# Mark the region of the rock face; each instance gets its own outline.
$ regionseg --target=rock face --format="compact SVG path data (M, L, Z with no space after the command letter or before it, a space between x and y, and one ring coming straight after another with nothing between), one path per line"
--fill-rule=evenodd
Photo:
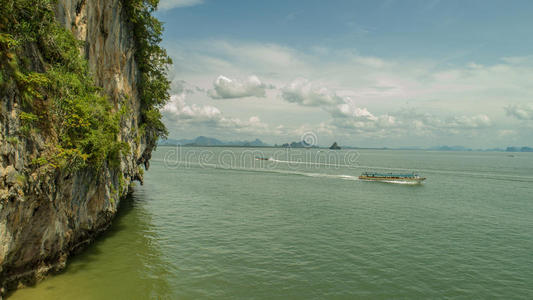
M0 287L3 291L36 281L50 271L62 269L69 254L87 244L100 232L107 228L116 212L121 198L127 195L131 180L142 180L138 165L148 163L154 142L152 137L138 136L138 122L140 107L136 82L139 75L134 57L134 42L131 29L127 23L121 0L57 0L56 19L67 28L79 39L86 41L82 52L87 58L97 84L101 86L117 110L127 102L132 112L122 118L119 138L130 145L130 153L121 157L120 167L115 169L105 168L98 172L85 169L75 172L61 171L51 174L31 173L29 166L32 160L41 156L45 150L46 136L36 133L24 141L13 138L20 129L19 109L15 91L1 91L0 114Z

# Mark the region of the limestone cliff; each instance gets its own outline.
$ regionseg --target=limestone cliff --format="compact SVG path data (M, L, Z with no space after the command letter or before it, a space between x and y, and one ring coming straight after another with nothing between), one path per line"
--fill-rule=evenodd
M139 165L148 163L156 137L139 130L141 105L138 86L139 70L135 58L135 44L131 25L127 21L122 0L58 0L55 5L56 20L73 33L76 38L85 42L80 50L89 62L89 68L97 84L108 97L113 109L118 110L125 104L130 110L121 117L118 139L129 144L129 152L120 154L120 166L113 168L106 166L100 169L84 168L72 172L58 169L52 172L41 173L30 167L31 163L44 154L51 139L46 132L34 132L24 139L15 138L21 129L20 107L21 102L14 86L1 90L0 117L0 287L4 290L14 288L21 284L32 284L50 271L62 269L69 255L87 244L100 232L107 228L116 212L121 198L127 194L131 181L143 179L139 171ZM41 54L37 49L30 49L26 51L35 71L43 68Z

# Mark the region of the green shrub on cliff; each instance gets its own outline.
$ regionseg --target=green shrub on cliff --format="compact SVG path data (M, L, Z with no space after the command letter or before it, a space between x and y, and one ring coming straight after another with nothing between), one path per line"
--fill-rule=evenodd
M2 53L8 60L0 66L3 73L8 75L16 87L24 111L20 113L21 133L27 136L33 128L39 127L45 131L51 140L50 162L52 166L75 170L88 164L98 169L108 160L112 159L111 154L113 149L117 148L118 121L115 117L109 101L101 94L89 72L86 60L81 57L79 51L80 42L75 39L71 33L66 30L55 21L53 11L53 1L47 0L29 1L23 0L5 2L2 8L2 17L0 29L5 32L1 47Z
M135 57L141 74L140 78L139 87L142 103L142 113L143 123L146 124L145 129L152 133L157 137L165 137L168 133L164 125L161 121L161 115L158 110L166 103L169 98L168 90L169 92L170 83L167 78L167 66L172 63L165 50L159 46L163 28L162 23L151 14L156 10L159 0L123 0L123 4L128 17L128 21L132 24L136 48Z
M87 62L80 54L81 42L76 40L72 34L55 21L53 9L55 4L54 0L0 0L0 87L15 86L23 109L20 115L22 124L21 133L27 136L33 128L38 128L49 136L53 142L47 160L52 167L75 169L89 165L98 169L106 163L113 168L118 166L120 153L129 152L129 147L126 143L118 141L119 123L125 109L116 112L114 105L103 94L95 84L88 68ZM166 78L166 67L170 60L163 49L159 45L162 26L151 14L158 1L124 1L124 7L133 26L136 47L135 57L139 66L140 75L139 90L142 102L142 122L138 125L148 131L153 139L166 134L166 129L161 120L159 109L168 99L169 82Z

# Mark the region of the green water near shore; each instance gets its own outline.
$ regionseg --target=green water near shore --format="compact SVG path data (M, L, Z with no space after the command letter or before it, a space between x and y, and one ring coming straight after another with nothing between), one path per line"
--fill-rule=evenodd
M122 202L120 212L110 231L83 253L71 259L65 271L32 287L15 291L9 299L279 299L428 298L529 299L533 293L533 154L520 152L511 158L505 153L406 151L351 151L297 150L226 148L183 148L176 152L171 147L161 147L154 154L150 170L145 173L145 185L136 187L131 198ZM357 176L365 170L392 171L417 170L428 179L423 185L403 185L358 181ZM274 161L256 161L255 156L274 157Z

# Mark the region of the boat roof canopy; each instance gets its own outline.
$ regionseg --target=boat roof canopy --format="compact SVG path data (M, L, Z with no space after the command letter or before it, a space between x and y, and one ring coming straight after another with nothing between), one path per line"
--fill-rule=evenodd
M419 175L416 174L414 173L407 173L402 174L398 173L384 173L368 172L364 172L363 174L364 176L379 177L406 177L411 178Z

